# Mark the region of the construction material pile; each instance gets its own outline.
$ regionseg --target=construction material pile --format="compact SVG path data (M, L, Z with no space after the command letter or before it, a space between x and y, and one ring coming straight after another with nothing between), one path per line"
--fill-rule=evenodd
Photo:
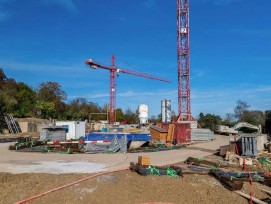
M237 171L232 171L225 169L221 168L219 163L210 162L205 160L201 158L194 158L190 157L184 162L188 165L181 165L159 166L151 165L148 157L143 156L139 158L138 163L130 162L130 168L132 172L136 172L143 176L151 175L155 175L160 176L167 175L175 177L182 177L186 174L203 174L212 176L218 180L223 186L232 191L241 190L243 187L244 182L258 182L267 186L271 186L271 174L266 172L261 171L257 172Z
M24 137L19 138L15 144L9 147L10 150L15 150L19 152L39 152L46 153L53 152L65 154L72 154L85 153L89 154L102 153L123 153L128 152L126 153L145 152L153 152L169 150L180 148L180 147L169 146L169 147L163 144L148 145L144 147L135 148L127 149L127 137L123 137L119 138L115 136L110 140L98 140L86 141L82 140L60 141L40 141L31 137Z

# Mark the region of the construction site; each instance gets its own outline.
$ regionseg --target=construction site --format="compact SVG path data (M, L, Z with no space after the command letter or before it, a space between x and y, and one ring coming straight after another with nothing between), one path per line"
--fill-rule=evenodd
M28 203L85 203L140 204L155 203L159 204L206 203L271 204L271 110L250 111L247 103L239 100L235 109L235 120L223 119L213 114L200 113L199 117L193 115L191 77L193 70L190 66L191 48L193 41L189 31L194 29L190 24L191 0L176 0L176 4L177 28L170 32L177 33L177 50L174 74L177 78L177 84L172 83L172 79L166 74L153 74L147 69L143 72L125 68L118 65L118 56L112 55L110 66L91 58L81 62L87 72L96 73L97 82L105 75L99 74L102 70L110 74L108 81L109 90L106 105L103 107L79 97L69 103L64 103L66 95L56 84L48 79L33 91L24 84L7 77L0 68L0 171L0 203L6 204L13 203L19 204ZM121 102L117 84L118 74L125 78L128 74L136 80L141 78L152 83L156 83L162 86L171 83L175 90L177 101L164 95L159 96L161 100L150 103L143 102L137 105L135 113L130 110L124 113L117 103ZM160 105L159 117L155 118L148 114L156 102ZM101 91L101 86L95 86L91 91ZM16 103L9 98L9 94L17 97ZM156 92L147 86L143 88ZM59 98L53 96L57 91ZM42 100L45 95L49 100ZM134 100L132 95L129 100Z

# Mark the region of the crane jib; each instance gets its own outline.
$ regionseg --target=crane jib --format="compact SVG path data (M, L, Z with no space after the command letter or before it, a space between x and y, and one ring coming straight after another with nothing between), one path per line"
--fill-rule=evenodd
M105 66L97 63L90 59L86 62L86 64L95 69L98 68L105 69L110 71L110 112L109 110L110 116L110 124L113 124L116 120L116 73L118 76L118 73L123 73L132 75L146 78L160 81L165 82L172 82L168 80L147 74L119 68L118 69L115 65L115 57L113 54L112 59L112 61L111 66Z

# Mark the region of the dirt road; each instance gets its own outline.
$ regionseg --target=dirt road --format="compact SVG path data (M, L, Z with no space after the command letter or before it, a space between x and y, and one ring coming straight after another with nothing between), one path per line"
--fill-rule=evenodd
M176 150L157 152L144 153L110 154L61 154L51 153L47 154L41 153L20 153L8 150L7 147L11 144L0 144L0 172L19 173L51 173L60 174L67 173L91 173L109 170L115 170L129 167L130 162L136 162L138 157L142 155L149 156L151 157L151 163L154 165L164 165L176 163L186 160L189 157L204 157L211 154L221 146L228 143L228 137L216 135L214 141L197 144L191 146L187 148L183 148Z

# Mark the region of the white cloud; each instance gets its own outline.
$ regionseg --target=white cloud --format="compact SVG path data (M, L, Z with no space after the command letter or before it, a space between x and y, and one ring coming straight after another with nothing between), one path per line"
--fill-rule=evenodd
M175 90L167 90L169 91L161 90L157 90L154 92L137 92L130 90L127 91L118 93L117 94L117 98L120 97L125 98L129 98L133 97L137 99L140 99L148 97L159 96L163 96L163 97L176 95L177 93L177 91ZM90 94L87 94L83 97L90 98L102 98L109 97L109 92L107 93Z
M109 93L101 93L97 94L93 94L89 95L89 94L85 97L87 98L94 98L92 99L98 98L102 98L109 97Z

